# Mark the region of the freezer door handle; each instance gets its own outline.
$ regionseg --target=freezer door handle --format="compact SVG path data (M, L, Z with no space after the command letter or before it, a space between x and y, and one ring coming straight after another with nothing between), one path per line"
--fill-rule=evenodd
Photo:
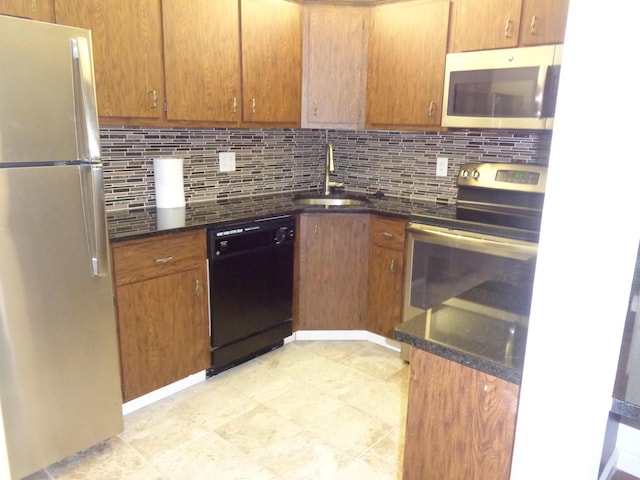
M78 132L77 139L78 144L79 160L85 160L96 162L100 160L99 135L97 108L97 103L95 94L94 75L90 44L88 38L82 37L71 38L75 69L74 74L74 91Z
M102 165L91 164L93 165L81 165L80 168L83 208L85 221L85 229L89 254L91 272L93 277L98 277L105 273L108 269L108 246L106 229L103 187Z

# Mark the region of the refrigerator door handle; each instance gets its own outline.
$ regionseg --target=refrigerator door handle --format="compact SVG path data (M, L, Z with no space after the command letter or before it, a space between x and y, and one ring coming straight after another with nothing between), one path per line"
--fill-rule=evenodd
M98 277L108 272L108 249L103 192L103 181L102 166L99 164L79 165L80 171L83 209L85 221L85 229L89 254L91 272L93 277Z
M78 132L77 136L79 159L95 162L100 161L99 134L97 107L97 103L95 94L94 75L90 44L88 39L84 37L71 38L72 48L72 54L74 61L74 91Z

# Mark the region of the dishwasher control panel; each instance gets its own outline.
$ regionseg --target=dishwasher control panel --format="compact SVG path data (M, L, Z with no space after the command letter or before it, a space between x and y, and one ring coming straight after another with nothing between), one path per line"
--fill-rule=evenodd
M213 259L224 256L264 248L292 243L295 238L295 219L291 216L287 216L263 219L247 223L233 225L217 229L209 229L208 241L209 258Z

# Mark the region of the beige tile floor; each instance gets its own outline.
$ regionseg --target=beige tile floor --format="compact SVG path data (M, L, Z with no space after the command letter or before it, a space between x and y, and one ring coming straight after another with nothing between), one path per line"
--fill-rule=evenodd
M297 341L125 416L125 431L114 438L64 460L30 476L27 480L72 479L111 480L120 479L135 480L244 479L259 480L346 479L389 480L401 478L401 470L408 383L408 368L396 352L366 341Z

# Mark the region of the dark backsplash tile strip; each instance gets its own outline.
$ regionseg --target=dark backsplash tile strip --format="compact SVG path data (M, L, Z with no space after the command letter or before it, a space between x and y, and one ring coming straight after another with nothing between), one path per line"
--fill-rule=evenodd
M349 132L328 131L329 141L333 142L337 181L343 181L350 189L372 193L379 191L392 195L425 200L452 203L457 196L456 177L461 164L476 162L535 163L548 164L552 132L500 130L459 131L434 133L420 132L370 131ZM448 177L436 177L436 165L438 157L448 158Z
M185 196L187 203L216 199L259 195L292 190L300 191L320 189L322 184L326 141L333 142L336 169L333 179L344 182L348 190L371 193L380 190L390 195L450 203L456 199L455 175L462 163L491 161L522 163L548 163L551 132L494 130L457 131L444 133L294 129L166 129L135 127L101 127L101 145L104 164L105 198L108 210L126 210L155 206L153 158L173 157L184 158ZM236 172L218 172L218 152L236 152ZM436 157L448 157L448 177L435 177Z
M314 130L159 129L136 127L102 127L101 132L101 144L104 167L105 198L108 210L132 209L155 206L153 158L184 158L185 198L188 203L215 199L247 196L294 190L307 190L317 188L321 179L325 131ZM236 172L219 172L218 152L236 152Z

